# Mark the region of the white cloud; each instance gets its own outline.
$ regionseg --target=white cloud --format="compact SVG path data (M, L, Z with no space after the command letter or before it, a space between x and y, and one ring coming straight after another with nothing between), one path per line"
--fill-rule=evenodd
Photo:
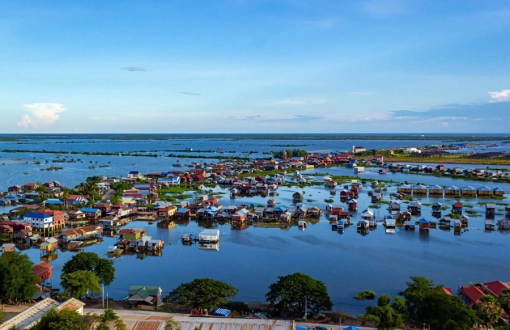
M67 110L62 104L54 103L35 103L31 104L26 104L22 106L30 112L27 114L23 114L20 121L17 124L17 126L23 128L48 126L53 124L60 119L59 114Z
M286 105L295 106L312 105L316 105L323 104L327 102L327 99L323 99L303 98L296 98L292 99L287 99L275 101L270 103L272 105Z
M488 92L489 95L491 99L490 102L506 102L510 101L510 89L506 89L498 92Z

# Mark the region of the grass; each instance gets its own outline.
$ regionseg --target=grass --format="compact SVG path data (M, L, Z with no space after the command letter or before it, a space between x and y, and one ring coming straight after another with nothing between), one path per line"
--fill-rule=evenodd
M176 187L173 187L165 188L158 190L158 193L175 194L181 194L187 191L189 191L193 189L189 187L174 186Z

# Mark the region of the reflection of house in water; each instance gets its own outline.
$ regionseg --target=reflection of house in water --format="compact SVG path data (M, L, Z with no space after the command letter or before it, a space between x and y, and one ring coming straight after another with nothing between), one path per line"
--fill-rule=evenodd
M200 243L199 246L200 249L205 250L215 251L219 251L219 243Z

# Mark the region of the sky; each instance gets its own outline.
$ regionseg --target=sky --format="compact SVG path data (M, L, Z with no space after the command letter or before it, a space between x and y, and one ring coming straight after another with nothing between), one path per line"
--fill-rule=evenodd
M363 133L510 133L510 0L452 0L245 0L89 1L55 0L43 1L1 0L0 8L0 131L6 133Z

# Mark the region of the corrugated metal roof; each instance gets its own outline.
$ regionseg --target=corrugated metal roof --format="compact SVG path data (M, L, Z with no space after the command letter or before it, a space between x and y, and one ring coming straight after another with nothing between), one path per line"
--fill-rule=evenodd
M5 322L0 325L0 329L9 329L14 326L18 329L25 329L30 327L42 317L53 305L56 305L56 301L50 298L46 298L25 310L14 317Z

